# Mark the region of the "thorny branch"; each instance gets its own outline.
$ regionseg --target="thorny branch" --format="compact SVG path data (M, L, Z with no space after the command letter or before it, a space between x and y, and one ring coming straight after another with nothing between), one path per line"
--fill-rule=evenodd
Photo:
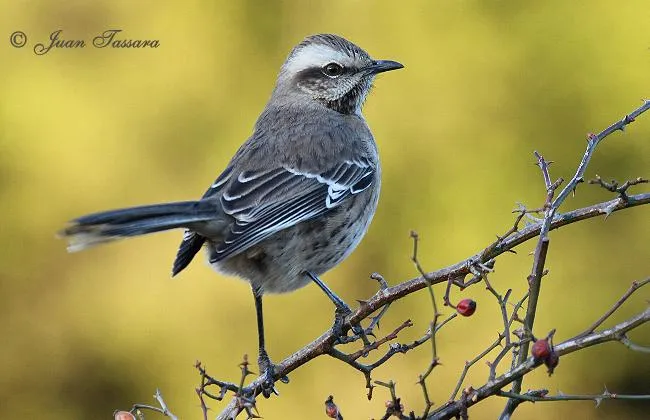
M531 273L527 279L529 287L527 307L524 323L524 337L532 335L534 321L536 316L538 299L541 291L541 281L544 274L547 254L550 242L548 234L550 228L550 224L561 202L553 201L553 198L557 189L563 181L561 178L552 183L549 171L549 164L540 153L535 152L544 181L547 190L547 194L543 209L544 213L544 217L540 234L535 250L533 263ZM519 347L516 351L514 359L518 365L524 362L528 354L530 339L522 339ZM516 408L520 402L519 400L511 399L506 406L501 418L509 416ZM522 381L518 380L513 383L512 392L516 394L520 393ZM570 182L574 182L573 178Z
M496 395L504 397L518 399L522 401L535 402L564 401L579 401L581 400L594 401L597 407L601 404L603 400L615 399L624 400L650 400L650 395L629 395L612 393L606 390L601 394L595 395L570 395L561 393L557 395L548 395L548 390L538 390L534 391L529 391L522 394L518 394L502 391L498 392Z
M495 395L504 387L533 370L540 365L532 357L528 357L523 363L472 391L471 397L462 402L458 401L449 402L429 415L428 419L448 419L454 417L464 410L490 396ZM583 337L573 338L554 346L555 350L560 356L581 350L585 348L611 341L616 341L626 333L650 321L650 308L608 329L601 332L595 332Z
M436 333L438 329L454 318L457 314L454 314L448 318L440 325L438 325L438 318L442 315L439 311L435 297L433 286L428 276L420 264L418 257L418 249L419 237L416 231L412 231L411 236L413 240L413 249L412 260L420 274L427 282L427 288L431 301L433 309L433 318L430 323L428 331L425 335L426 339L416 341L412 344L412 348L423 343L427 340L430 340L432 354L430 362L425 371L418 376L418 383L422 389L425 405L423 416L426 416L433 405L429 395L428 389L426 384L426 380L433 371L435 367L439 365L439 360L437 352L436 339ZM449 305L448 292L445 295L445 303ZM394 393L394 386L392 390Z
M541 228L541 223L535 223L518 230L502 240L499 245L489 245L490 250L483 250L473 256L451 266L432 272L427 273L428 280L421 276L378 291L351 315L343 330L346 332L350 330L349 323L358 323L390 303L423 289L429 284L433 285L449 281L451 279L462 279L469 274L471 264L477 261L486 262L504 253L509 252L519 245L539 235ZM629 196L627 201L618 198L557 215L550 224L550 231L573 223L606 214L609 208L613 212L642 205L650 204L650 193L642 193ZM333 349L337 339L330 329L320 336L276 365L275 379L279 379L315 358L327 354ZM235 407L235 400L232 400L222 411L217 419L228 419ZM259 395L263 379L259 376L246 387Z
M596 184L609 191L612 192L618 193L623 200L627 200L627 191L631 186L649 182L648 180L640 177L634 178L636 179L626 181L626 182L619 186L617 181L613 180L609 182L604 181L598 174L595 179L589 181L590 184Z
M574 175L558 194L563 178L552 181L549 169L551 162L535 151L537 163L542 173L546 194L543 206L532 211L520 206L513 226L493 243L474 255L454 265L432 272L425 272L418 259L418 235L413 231L413 262L421 276L391 287L379 274L373 274L372 278L378 281L380 288L371 298L360 302L359 308L347 318L340 337L329 330L276 365L274 379L279 380L316 357L329 355L364 373L369 399L376 385L388 388L392 398L383 419L393 416L402 419L444 419L454 417L468 418L468 408L488 397L496 395L509 399L501 418L507 419L521 402L589 399L598 402L604 399L646 399L650 396L620 396L606 392L597 396L569 395L548 396L545 390L521 393L521 381L526 374L539 366L540 361L528 356L528 348L532 335L542 277L547 274L545 263L549 245L549 232L560 227L591 218L650 203L650 193L628 194L630 186L648 182L640 177L620 185L614 181L607 183L599 177L591 182L617 194L615 199L563 213L557 212L561 205L583 179L587 167L597 145L610 134L625 127L650 108L650 101L644 101L642 106L598 134L588 134L586 150ZM494 342L466 364L448 402L434 411L425 380L439 363L435 340L436 332L456 317L456 312L440 322L433 286L443 282L448 285L443 298L445 305L452 306L449 295L452 286L464 288L482 281L495 298L500 308L503 327ZM398 353L404 353L427 342L432 344L432 357L429 366L419 377L426 406L421 418L412 413L405 415L393 381L372 381L369 373ZM410 344L392 343L374 363L362 364L358 360L394 340L403 329L413 325L408 319L381 338L375 338L375 330L391 303L427 287L433 305L433 317L428 329L422 337ZM242 373L239 384L220 381L208 375L204 367L197 362L202 384L197 390L205 420L208 410L204 397L221 401L229 392L235 395L216 419L230 419L245 411L249 419L257 417L256 398L262 391L263 377L258 377L245 386L245 380L251 374L246 357L240 366ZM553 347L559 356L609 341L618 341L633 350L650 353L650 348L630 342L627 333L650 320L650 308L604 331L596 331L636 290L650 282L646 279L635 283L606 313L582 333ZM538 236L532 269L528 277L529 291L514 304L510 302L512 291L508 289L503 295L493 288L488 280L495 258ZM473 365L483 359L501 344L501 350L489 364L490 370L486 383L476 389L470 386L461 390L466 374ZM336 346L362 340L363 348L348 355ZM510 351L514 354L512 365L505 373L497 374L498 365ZM160 397L160 408L140 405L134 407L153 410L175 419ZM365 320L371 321L361 333L349 335L353 326ZM532 213L543 216L521 228L521 221ZM524 320L519 317L519 311L526 308ZM513 330L515 323L523 324L521 328ZM511 384L511 391L502 391L504 387ZM216 394L207 389L217 387Z
M578 184L584 182L584 176L586 169L597 146L608 136L618 130L623 131L627 125L635 121L635 118L650 108L650 101L644 100L642 105L634 111L596 135L591 133L587 137L587 145L582 159L574 175L557 197L553 199L556 191L562 183L562 177L552 184L548 168L548 163L539 153L535 152L544 180L547 191L547 196L544 206L544 216L535 253L532 271L528 278L529 284L529 297L524 325L525 331L532 334L537 308L537 304L541 289L541 282L543 274L550 240L548 235L554 218L558 210L570 193L574 192ZM509 399L500 418L504 420L509 419L522 400ZM523 341L519 350L517 361L521 365L527 356L529 347L529 341ZM523 377L520 377L512 386L512 393L520 393ZM619 198L625 202L628 198L625 192L632 183L626 183L625 188L619 192ZM642 182L639 178L637 184Z

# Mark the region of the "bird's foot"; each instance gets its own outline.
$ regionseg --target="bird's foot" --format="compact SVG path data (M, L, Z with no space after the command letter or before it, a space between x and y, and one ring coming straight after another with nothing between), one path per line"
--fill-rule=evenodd
M350 307L343 303L343 305L337 306L335 313L334 322L332 329L334 335L341 344L354 341L364 334L363 328L358 323L350 326L354 334L354 337L348 337L344 329L346 322L348 316L352 314Z
M276 366L271 361L268 355L264 349L260 349L258 360L259 368L263 378L263 381L261 385L262 393L265 398L269 398L271 394L280 395L275 386L275 382ZM286 375L278 379L283 383L289 383L289 379Z
M339 307L335 310L334 323L332 329L335 336L341 338L344 336L344 327L347 316L352 313L350 308Z

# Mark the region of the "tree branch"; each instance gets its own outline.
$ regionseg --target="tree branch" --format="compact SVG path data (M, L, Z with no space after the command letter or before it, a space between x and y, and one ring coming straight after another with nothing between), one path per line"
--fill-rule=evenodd
M544 180L547 191L547 196L544 206L544 217L541 227L531 275L529 277L529 297L524 326L528 333L532 334L537 307L538 298L541 290L541 281L550 240L548 236L551 229L552 222L558 210L570 193L574 192L578 184L584 182L584 174L593 154L600 142L617 130L623 131L626 126L635 121L637 116L650 109L650 101L645 100L640 107L596 135L590 133L587 137L587 145L582 159L574 175L554 201L553 197L556 190L562 182L562 177L552 184L548 168L548 163L539 153L535 152ZM499 419L507 420L522 401L515 399L509 399ZM524 341L519 351L517 362L521 364L528 355L529 341ZM512 392L520 394L523 376L513 383ZM626 183L625 189L618 194L624 202L626 198L625 191L632 184Z
M339 344L358 340L358 334L348 338L351 328L379 311L370 324L373 328L391 303L428 286L434 309L430 338L434 347L432 366L436 364L435 341L438 313L431 285L447 282L445 303L449 303L449 289L453 284L462 288L486 279L486 273L490 271L496 257L539 235L529 279L529 293L522 299L509 320L504 316L504 333L500 333L498 339L474 360L481 360L505 338L513 321L519 320L516 311L527 298L527 308L523 331L514 331L520 338L519 342L507 342L516 353L511 370L495 378L496 364L491 370L488 382L478 389L470 387L463 390L461 398L431 412L424 380L432 368L420 380L427 405L426 418L466 417L468 407L489 396L500 392L503 387L514 382L513 395L520 395L521 381L524 375L542 363L528 356L528 346L532 333L542 277L547 273L544 268L549 244L549 231L599 215L608 216L614 212L650 203L650 193L627 195L627 188L643 181L634 180L621 186L599 182L601 186L618 193L618 198L565 213L558 212L561 205L583 179L585 171L598 144L611 133L622 130L638 116L650 108L650 101L644 101L643 105L597 135L588 134L586 151L574 175L555 198L556 191L562 183L562 178L552 183L548 168L550 163L536 153L546 189L546 197L542 209L532 211L521 209L513 227L502 237L478 253L458 263L434 272L425 272L417 259L417 237L414 233L414 250L412 259L421 276L390 287L380 281L381 289L368 300L362 301L359 308L346 319L341 332L328 331L275 366L274 379L279 380L316 357L327 354L339 359L364 373L370 396L373 388L370 378L370 371L397 353L407 351L409 346L394 345L375 363L366 365L358 364L356 354L348 355L335 348ZM558 356L607 341L619 341L631 347L643 348L627 340L626 333L650 319L650 309L601 333L593 330L612 314L608 312L587 334L566 341L553 348ZM240 386L235 397L217 418L226 419L241 411L241 400L254 401L261 391L263 378L258 377L245 387ZM390 388L395 406L385 414L403 416L392 382L382 383ZM518 225L522 218L531 213L543 214L543 218L521 229ZM511 397L501 418L507 418L524 399ZM389 339L378 340L371 344L364 333L364 352L376 349ZM454 399L473 360L467 365L452 397ZM503 309L506 302L492 289ZM507 354L502 351L493 362L497 363ZM223 391L229 384L216 381ZM474 277L465 284L464 279L470 273ZM396 337L402 327L398 327L391 336Z
M458 263L436 271L427 273L428 280L422 276L408 280L394 286L380 290L356 310L350 317L350 323L358 323L386 305L408 295L427 287L427 284L437 284L453 279L463 278L470 273L469 265L473 262L478 261L484 263L539 235L541 228L541 223L536 223L525 227L506 238L498 245L491 245L484 250ZM644 193L628 196L628 201L618 198L558 215L551 222L550 231L583 220L606 214L608 209L614 212L642 205L650 204L650 193ZM275 379L279 379L315 358L329 353L336 343L336 338L332 330L328 330L316 339L282 361L276 365ZM219 415L217 419L228 419L235 407L236 401L232 400ZM258 376L247 388L254 389L255 395L259 395L263 379Z
M541 365L532 357L528 357L523 364L517 366L504 374L474 390L470 397L464 401L453 401L432 412L426 419L448 419L457 416L468 407L473 405L492 395L496 394L504 387ZM644 311L629 319L601 332L595 332L582 337L573 338L554 346L556 352L560 355L564 355L606 342L613 341L618 341L621 336L643 324L650 321L650 307Z

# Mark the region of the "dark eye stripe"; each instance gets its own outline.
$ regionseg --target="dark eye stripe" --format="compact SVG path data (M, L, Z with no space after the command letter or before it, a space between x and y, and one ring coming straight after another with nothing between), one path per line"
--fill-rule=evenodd
M300 84L304 84L308 85L325 81L331 81L337 78L335 78L325 75L322 67L311 67L302 70L298 72L295 76L295 80ZM348 68L344 68L344 74L351 73L355 70Z

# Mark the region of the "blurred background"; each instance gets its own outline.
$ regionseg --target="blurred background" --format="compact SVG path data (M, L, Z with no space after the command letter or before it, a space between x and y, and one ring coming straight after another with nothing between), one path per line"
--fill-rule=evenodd
M149 402L156 387L179 418L200 418L195 360L200 359L215 377L237 381L243 353L256 357L257 343L253 301L247 284L217 275L199 258L176 279L169 279L170 268L183 232L175 231L116 243L71 255L54 235L70 218L104 209L200 197L248 134L269 96L279 67L292 47L307 35L320 32L340 33L377 57L404 62L405 70L380 76L364 111L381 149L384 185L378 212L366 239L346 262L323 277L348 303L371 296L378 287L368 274L379 271L392 284L414 277L409 230L417 230L422 238L420 256L426 270L438 269L472 255L512 225L515 202L539 207L545 194L533 150L554 161L552 176L569 179L583 153L586 133L603 129L650 97L650 9L645 1L591 1L588 7L560 0L524 5L519 2L439 1L390 2L212 1L1 1L0 21L0 265L0 418L109 419L116 408L129 409L134 402ZM650 274L650 208L642 207L573 225L552 233L549 261L534 332L540 336L557 327L557 342L577 334L607 310L630 284ZM380 388L368 403L362 375L337 361L323 356L291 375L291 384L278 386L282 397L258 403L263 418L324 418L323 400L331 393L347 419L381 417L389 394ZM524 387L569 393L649 393L650 359L613 342L564 357L552 378L541 368L525 378ZM479 302L476 315L448 324L437 337L441 362L428 382L433 402L445 403L465 363L493 341L500 327L499 307L480 285L452 295L455 301L470 296ZM265 302L268 350L277 362L330 328L334 308L318 288L310 286L291 294L269 296ZM597 151L586 176L622 179L650 175L650 115L644 115L623 134L615 133ZM650 406L647 402L606 401L598 408L588 402L522 404L516 418L644 418ZM375 371L374 380L394 379L407 410L421 410L424 404L417 378L431 358L429 346L423 346ZM433 314L428 295L424 291L394 304L379 331L386 333L410 317L416 325L400 334L401 343L420 337ZM533 242L499 259L491 283L502 292L512 287L514 300L524 294ZM95 49L90 42L106 29L123 29L117 39L158 39L157 49ZM62 28L62 39L85 39L85 49L57 49L38 57L32 47ZM609 199L612 195L594 186L582 185L565 210ZM506 400L493 397L469 411L473 418L496 418ZM650 295L646 289L623 308L614 321L641 311ZM487 365L478 363L464 384L479 386L487 378ZM12 48L8 36L18 29L28 36L23 49ZM650 344L650 330L645 326L630 336L641 344Z

